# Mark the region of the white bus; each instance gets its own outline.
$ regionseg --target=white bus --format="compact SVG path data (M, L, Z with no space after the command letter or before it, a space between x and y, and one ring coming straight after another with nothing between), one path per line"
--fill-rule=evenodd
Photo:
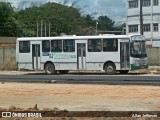
M99 70L104 71L108 74L114 74L118 71L121 73L128 73L129 70L136 70L148 67L147 60L146 48L145 43L146 42L144 36L138 35L133 35L129 36L125 35L101 35L97 36L72 36L50 37L40 37L18 38L16 45L16 60L18 69L39 70L44 70L48 74L54 74L58 72L61 73L68 73L68 71L81 70Z

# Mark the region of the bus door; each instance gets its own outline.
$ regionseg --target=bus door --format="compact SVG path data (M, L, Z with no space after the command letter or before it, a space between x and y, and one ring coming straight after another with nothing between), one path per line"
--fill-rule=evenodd
M129 48L129 42L121 42L120 45L120 58L121 68L122 70L125 69L123 70L128 69L130 68L130 57L129 53L130 55Z
M85 70L86 68L86 43L77 43L77 69L80 70Z
M40 70L40 44L32 44L32 66L33 70Z

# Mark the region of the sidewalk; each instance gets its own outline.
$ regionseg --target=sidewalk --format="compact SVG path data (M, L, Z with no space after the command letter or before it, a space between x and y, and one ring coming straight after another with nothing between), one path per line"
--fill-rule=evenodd
M151 66L147 69L144 69L132 71L129 71L128 75L133 74L138 74L136 75L141 74L148 74L146 75L151 74L151 75L156 74L160 74L160 66ZM45 72L43 71L32 71L28 70L16 71L1 71L0 69L0 74L8 75L6 74L12 75L16 75L31 74L42 74L40 73L45 74ZM88 74L92 73L94 74L95 73L96 74L101 73L105 73L101 71L71 71L68 73L72 73L75 74L73 73L77 74L78 73L83 74L87 73L85 74L90 73ZM123 74L126 75L128 74ZM123 75L122 73L121 75Z
M40 73L44 73L44 71L0 71L0 74L8 75L6 74L15 75L20 75L34 73L38 73L36 74Z

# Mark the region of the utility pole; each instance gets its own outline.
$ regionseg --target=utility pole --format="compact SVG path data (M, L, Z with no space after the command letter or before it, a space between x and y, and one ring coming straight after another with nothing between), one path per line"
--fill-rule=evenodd
M45 38L46 36L46 21L45 23Z
M39 27L39 23L37 22L37 37L39 37L39 36L43 37L44 36L47 37L47 30L48 30L48 36L50 37L50 34L51 34L51 23L49 22L49 25L47 26L47 22L43 21L43 19L41 19L41 21L40 21L40 27ZM39 35L39 31L40 31L40 35ZM47 28L47 27L49 27ZM43 24L44 23L44 24ZM44 29L44 30L43 30ZM44 33L43 33L44 32Z
M97 35L97 30L98 22L96 22L96 26L95 35Z
M50 27L51 25L49 21L49 31L48 29L49 33L49 38L50 36Z
M41 20L41 38L43 35L43 20Z
M142 4L142 0L140 0L140 34L143 35L143 15Z
M151 0L151 45L153 42L153 0Z
M39 31L39 23L37 21L37 38L39 35L38 36Z

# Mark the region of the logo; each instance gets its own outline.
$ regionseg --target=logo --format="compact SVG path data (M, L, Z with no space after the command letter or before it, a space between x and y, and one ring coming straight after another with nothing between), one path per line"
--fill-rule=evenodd
M11 117L11 112L2 112L2 117L7 118L7 117Z

